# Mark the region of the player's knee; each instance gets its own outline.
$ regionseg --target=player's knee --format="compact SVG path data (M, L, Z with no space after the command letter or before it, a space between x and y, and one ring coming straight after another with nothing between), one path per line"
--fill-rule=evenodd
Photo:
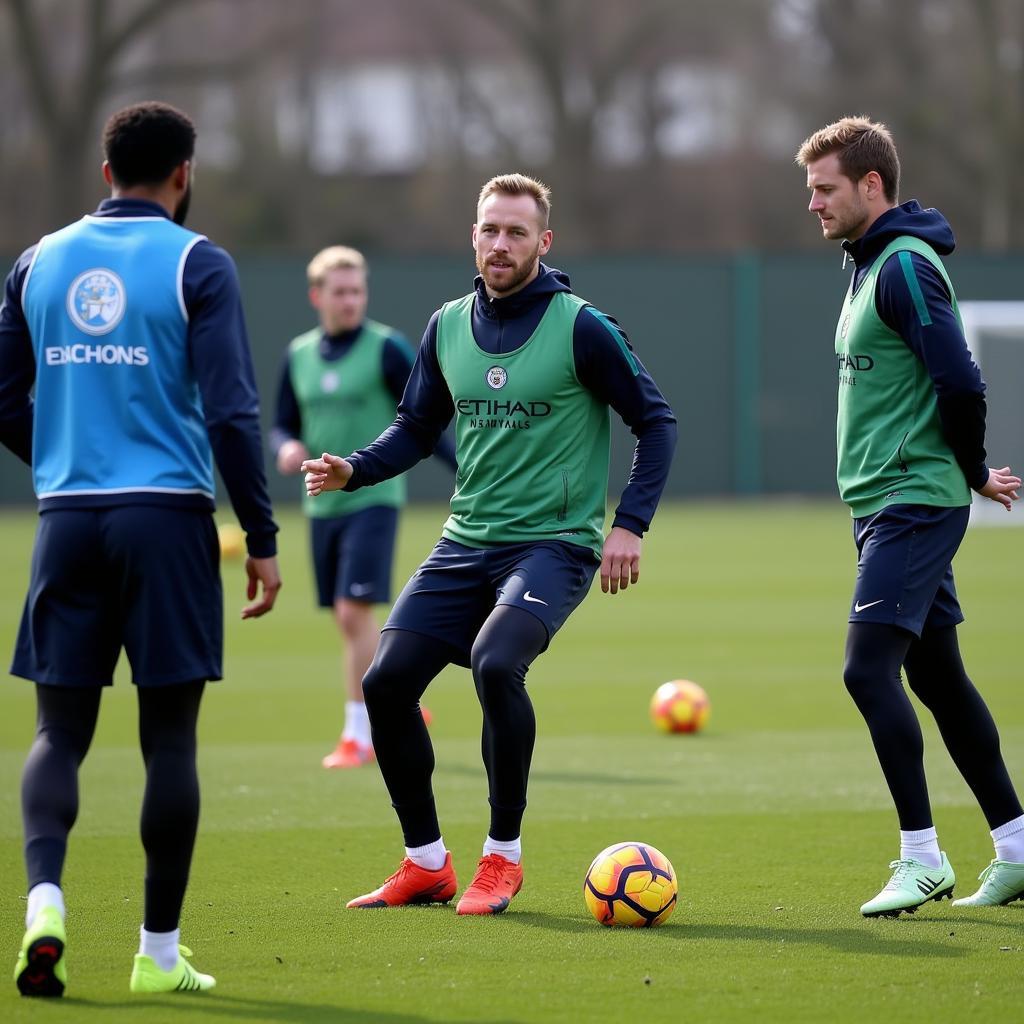
M391 688L387 673L381 672L375 662L370 667L364 676L362 682L362 689L364 701L368 709L383 705L388 699Z
M870 693L882 683L876 667L856 658L847 658L843 671L843 681L848 692L855 702L860 705L869 699Z
M376 632L377 628L372 606L363 602L357 602L345 600L338 600L335 605L335 616L338 626L346 638L355 638L359 637L368 630Z
M430 638L398 629L390 629L383 632L373 660L362 681L362 689L365 703L372 719L375 713L390 714L397 710L418 708L418 700L441 667L430 658L433 642Z
M406 674L387 659L376 658L362 679L362 689L364 701L371 716L377 711L395 707L406 699L405 688Z
M152 713L151 709L140 718L139 734L141 750L147 766L156 760L162 763L184 764L195 763L197 752L197 733L195 721L190 716L162 720Z
M500 653L485 647L481 649L474 648L471 655L471 669L478 693L482 701L505 694L521 686L524 674L514 665L510 665Z
M72 759L76 765L81 765L91 744L91 734L75 728L68 723L38 723L34 743L40 752L40 756L66 757Z

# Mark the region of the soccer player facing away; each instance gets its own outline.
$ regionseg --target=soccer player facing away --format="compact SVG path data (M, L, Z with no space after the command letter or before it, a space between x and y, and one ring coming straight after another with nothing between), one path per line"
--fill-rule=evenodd
M929 900L952 896L955 876L934 828L923 765L923 742L919 723L901 680L901 666L912 690L933 715L950 755L976 797L992 831L996 857L982 873L980 889L954 905L1000 905L1024 896L1024 815L1000 753L998 734L990 712L965 672L955 629L963 620L950 565L967 527L972 489L1010 510L1022 481L1007 468L991 469L986 465L984 384L966 346L952 285L941 258L954 250L953 233L943 215L912 200L898 206L900 164L887 127L861 117L847 117L814 133L801 145L795 160L806 169L810 212L818 216L825 239L840 239L855 268L835 334L839 384L837 441L839 490L852 513L858 563L846 645L844 682L866 721L884 775L895 803L900 827L900 853L887 886L860 908L864 916L897 916Z
M248 544L246 619L271 611L280 586L274 524L265 482L256 388L234 264L225 252L182 226L190 199L195 132L191 119L172 107L151 101L127 107L110 117L103 132L103 173L112 195L93 213L45 237L19 257L6 281L0 327L0 441L31 465L40 510L29 588L10 672L36 682L37 728L21 781L28 886L27 927L14 975L23 995L60 996L67 982L62 877L68 838L78 812L78 770L92 739L102 694L124 646L137 690L140 742L146 772L140 831L146 859L142 939L130 978L131 992L171 992L213 988L214 978L194 970L179 942L179 921L198 823L199 789L196 767L196 724L205 681L221 679L223 616L211 453L216 460Z
M449 663L470 667L483 711L482 753L488 780L491 823L475 876L458 903L459 914L493 914L503 911L522 886L520 830L535 734L534 712L525 685L527 670L583 598L599 565L602 590L614 594L639 579L641 546L666 480L677 435L674 414L615 322L572 292L566 275L539 262L551 246L548 187L519 173L493 177L481 189L472 237L479 273L473 293L445 304L429 321L397 418L375 442L345 459L331 454L306 462L306 486L311 495L340 488L351 491L386 480L428 455L454 416L458 469L450 516L433 551L409 581L390 614L363 686L377 758L403 831L406 854L397 871L376 890L349 903L352 908L450 901L458 888L450 856L441 837L431 785L434 755L417 703L430 681ZM638 438L631 473L606 539L603 534L609 459L609 406L617 412Z
M351 451L371 443L393 420L413 363L413 349L398 331L366 317L368 300L367 269L363 254L349 247L333 246L320 251L307 266L309 298L318 315L319 326L293 339L287 349L280 376L276 416L270 439L281 474L297 474L305 459L329 449ZM371 490L354 493L339 491L315 500L304 493L304 511L309 518L312 558L320 607L331 609L344 642L344 674L347 696L344 727L335 749L321 760L325 768L357 767L374 759L369 722L363 700L362 679L376 651L380 633L373 606L390 601L391 572L399 512L406 499L405 479L399 475ZM454 450L448 438L442 436L438 453L455 469Z

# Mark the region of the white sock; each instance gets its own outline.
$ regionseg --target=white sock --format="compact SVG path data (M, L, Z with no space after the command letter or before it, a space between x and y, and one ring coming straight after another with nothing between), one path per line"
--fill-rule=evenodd
M32 887L28 894L26 914L26 928L30 927L39 911L46 907L55 907L63 919L65 915L65 906L61 888L56 884L46 882L39 883Z
M180 929L161 933L149 932L144 927L140 927L140 942L139 953L151 957L161 970L169 971L177 964L179 953Z
M1014 863L1024 863L1024 814L992 830L991 834L995 845L995 850L997 859Z
M371 737L369 720L365 705L362 701L347 701L345 708L345 724L341 739L354 739L363 746L371 746Z
M941 866L942 860L940 849L935 826L925 829L908 831L900 830L900 859L912 859L924 864L929 867L936 868Z
M427 870L434 871L440 870L444 866L448 852L443 841L443 837L434 842L417 848L405 848L406 856L419 866Z
M483 857L496 853L513 863L519 864L521 858L522 851L521 842L521 836L511 841L498 841L488 835L483 847Z

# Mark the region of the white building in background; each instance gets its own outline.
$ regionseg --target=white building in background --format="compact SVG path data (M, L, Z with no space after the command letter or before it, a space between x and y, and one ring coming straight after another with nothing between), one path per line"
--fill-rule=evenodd
M293 154L306 147L311 165L321 173L407 174L456 154L482 161L510 153L525 161L543 163L550 158L556 144L548 101L525 68L517 65L470 67L462 71L443 66L384 61L319 71L302 89L294 75L279 80L274 121L282 149ZM596 155L610 166L640 165L655 155L668 160L698 159L731 152L752 131L757 149L788 154L794 134L790 116L761 109L757 121L747 126L745 84L738 74L722 67L678 62L659 67L649 78L638 72L622 73L603 109L594 112ZM219 116L213 126L204 119L203 132L227 130L227 120ZM229 160L234 152L227 142L216 146L217 155ZM593 102L584 87L575 99L584 109ZM211 104L211 113L222 111L218 104Z

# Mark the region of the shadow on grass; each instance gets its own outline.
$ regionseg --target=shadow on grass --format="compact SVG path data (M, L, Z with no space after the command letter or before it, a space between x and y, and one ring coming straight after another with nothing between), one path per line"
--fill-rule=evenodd
M968 914L950 921L951 925L956 924L972 927L981 926L990 928L1009 929L1018 932L1024 932L1024 901L1003 907L993 908L986 908L981 912L990 914L994 916L972 916Z
M327 1024L425 1024L429 1018L407 1013L373 1011L362 1007L349 1007L333 1004L241 998L224 994L211 993L207 995L177 994L120 1000L80 1000L65 998L62 1002L86 1009L105 1010L128 1021L152 1017L152 1011L157 1009L162 1013L177 1011L184 1016L200 1020L222 1017L255 1021L316 1022Z
M875 924L866 922L862 928L802 928L790 926L769 927L758 925L712 923L692 923L683 921L670 923L648 931L652 941L662 942L714 940L732 942L756 942L766 944L808 945L831 948L840 952L884 956L898 955L905 956L959 958L968 954L969 950L918 938L901 938L872 929ZM513 925L582 934L593 929L592 922L535 912L516 912L504 916L504 920ZM917 924L935 923L934 919L920 919ZM911 921L902 921L899 926L904 927Z
M678 786L679 782L678 777L668 776L626 776L619 774L557 772L540 770L530 770L530 783L542 782L587 785L645 786L658 785L667 785ZM483 764L472 766L460 764L438 762L435 768L435 774L442 774L468 776L483 776L484 770Z

